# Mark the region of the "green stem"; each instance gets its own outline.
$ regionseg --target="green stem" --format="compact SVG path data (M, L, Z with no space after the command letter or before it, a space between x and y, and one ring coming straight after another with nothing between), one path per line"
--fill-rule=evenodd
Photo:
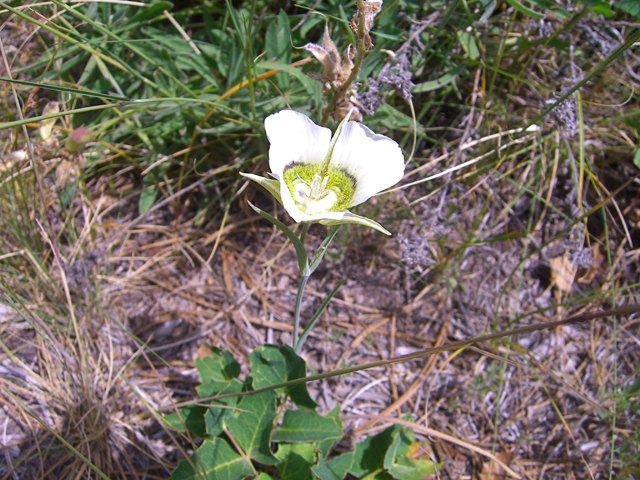
M299 237L302 244L304 245L304 244L306 237L307 232L310 225L309 223L303 223L302 229Z
M309 275L302 275L301 278L298 290L295 304L294 319L294 325L292 347L296 349L299 339L300 312L304 290L308 281L310 277Z
M303 272L301 264L301 278L296 298L294 314L294 325L292 347L295 349L298 343L299 337L300 312L304 290L312 272L308 269L308 261L305 260L307 266ZM300 242L304 245L308 229L310 225L309 223L303 223L301 232L300 233Z

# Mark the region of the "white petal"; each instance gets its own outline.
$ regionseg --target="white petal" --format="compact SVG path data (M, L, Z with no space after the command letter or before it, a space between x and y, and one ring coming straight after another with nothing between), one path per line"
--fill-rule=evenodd
M321 163L327 153L331 137L331 131L327 128L317 126L306 116L300 113L289 110L284 110L265 118L265 125L266 133L270 142L269 161L271 172L281 178L284 167L292 162L313 163Z
M370 129L359 123L350 121L343 129L334 149L331 160L331 166L343 168L356 179L355 194L350 206L355 206L367 200L375 194L395 184L401 180L404 174L404 157L402 151L397 143L386 136L373 133Z
M283 205L288 214L298 223L303 222L314 222L322 220L341 220L344 216L346 212L329 212L313 215L309 215L299 209L295 204L288 187L287 187L282 180L280 191Z

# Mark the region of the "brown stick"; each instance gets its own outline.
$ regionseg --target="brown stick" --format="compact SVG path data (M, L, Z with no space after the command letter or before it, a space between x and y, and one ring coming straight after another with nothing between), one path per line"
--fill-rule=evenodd
M508 330L496 333L483 335L465 340L453 342L445 345L430 348L417 352L388 359L372 362L357 366L340 369L289 381L251 391L232 394L227 394L183 402L175 406L179 408L203 402L237 396L253 395L264 392L342 375L362 370L416 359L446 351L457 350L478 343L521 334L564 326L612 316L626 316L640 312L640 305L629 305L611 310L588 313L577 315L561 320ZM172 404L158 408L158 412L175 408Z

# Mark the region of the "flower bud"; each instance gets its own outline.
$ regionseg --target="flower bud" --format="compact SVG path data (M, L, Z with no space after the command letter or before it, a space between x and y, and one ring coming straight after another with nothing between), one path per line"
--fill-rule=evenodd
M65 144L65 150L69 153L80 153L85 148L86 144L94 140L95 136L93 132L86 127L82 126L72 132L68 137Z

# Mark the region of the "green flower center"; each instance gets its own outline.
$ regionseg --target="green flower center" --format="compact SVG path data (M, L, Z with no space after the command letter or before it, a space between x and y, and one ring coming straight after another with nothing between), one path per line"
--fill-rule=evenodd
M355 178L343 170L325 166L325 172L321 172L323 165L317 164L306 164L294 162L286 166L283 173L283 179L290 192L296 206L303 212L309 215L319 214L327 212L344 211L349 207L355 191Z

